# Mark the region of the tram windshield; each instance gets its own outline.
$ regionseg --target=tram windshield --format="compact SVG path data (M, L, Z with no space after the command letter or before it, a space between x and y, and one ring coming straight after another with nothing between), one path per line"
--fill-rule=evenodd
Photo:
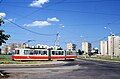
M21 50L15 50L15 54L19 54L20 52L19 51Z

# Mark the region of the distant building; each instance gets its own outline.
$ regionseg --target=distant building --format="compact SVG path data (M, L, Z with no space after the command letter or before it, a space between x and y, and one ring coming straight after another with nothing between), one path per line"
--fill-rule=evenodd
M91 43L86 42L82 42L82 50L84 53L82 54L89 55L91 53L92 47Z
M8 53L12 52L12 47L9 46L9 45L5 45L2 47L1 54L10 54Z
M72 51L72 50L76 50L76 44L70 43L68 43L67 46L67 50Z
M108 41L100 41L100 54L103 55L108 55Z
M96 54L98 54L99 49L96 47L97 48L93 48L91 51L91 55Z
M21 48L25 47L25 45L21 43L13 43L11 44L2 46L1 54L12 54L13 53L15 48Z
M120 36L119 36L112 35L108 36L108 54L111 56L120 56Z

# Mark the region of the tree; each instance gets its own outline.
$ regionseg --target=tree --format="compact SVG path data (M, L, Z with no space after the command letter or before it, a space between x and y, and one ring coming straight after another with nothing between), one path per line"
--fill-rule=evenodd
M1 26L3 22L4 25L4 22L2 18L0 18L0 26Z
M79 48L77 53L80 55L82 55L83 54L83 50L82 52Z
M5 31L0 29L0 46L4 43L6 43L6 40L9 40L7 39L11 36L9 35L4 34ZM4 22L2 18L0 18L0 27L3 23L4 25Z

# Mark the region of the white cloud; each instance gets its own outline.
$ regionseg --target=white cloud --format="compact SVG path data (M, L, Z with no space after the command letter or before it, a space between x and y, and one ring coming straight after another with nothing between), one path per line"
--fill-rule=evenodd
M60 20L55 17L51 18L48 18L47 21L52 22L59 22Z
M24 26L31 27L35 26L42 27L48 26L52 24L46 21L35 21L30 24L24 24Z
M54 22L58 22L60 20L55 17L52 18L47 18L47 20L39 21L40 20L36 21L32 21L34 22L28 24L24 24L23 26L32 27L36 26L37 27L43 27L52 25ZM63 27L64 27L64 26L63 25Z
M3 17L7 16L6 15L5 13L0 13L0 18Z
M29 5L32 7L42 7L43 4L44 6L44 4L49 2L49 0L35 0Z

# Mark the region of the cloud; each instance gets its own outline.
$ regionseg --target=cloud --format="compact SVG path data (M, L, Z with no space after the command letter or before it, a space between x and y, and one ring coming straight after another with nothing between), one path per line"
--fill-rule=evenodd
M48 18L47 21L52 22L59 22L60 20L55 17L51 18Z
M41 20L33 21L34 22L27 24L22 25L24 26L31 27L36 27L34 26L39 27L44 27L52 25L54 22L60 22L58 21L60 20L55 17L51 18L47 18L47 20L39 21Z
M6 15L5 13L0 13L0 18L3 17L7 16Z
M29 5L32 7L42 7L43 4L44 6L44 4L49 2L49 0L35 0Z
M46 21L35 21L30 24L25 24L22 26L33 27L34 26L43 27L51 25L52 24Z

